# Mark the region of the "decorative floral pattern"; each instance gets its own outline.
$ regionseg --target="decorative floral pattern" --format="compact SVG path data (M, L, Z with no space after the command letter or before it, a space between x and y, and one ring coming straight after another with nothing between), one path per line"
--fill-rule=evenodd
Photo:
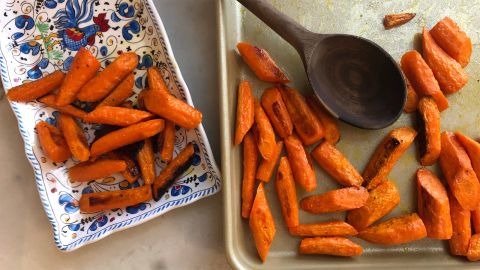
M109 65L121 52L132 51L139 55L139 64L135 74L135 87L137 92L146 86L146 68L154 66L159 68L171 92L178 97L191 103L191 98L173 57L163 26L151 0L1 0L0 7L4 12L0 18L0 68L3 84L6 89L25 82L38 79L56 70L68 71L75 54L81 47L85 47L100 60L103 66ZM131 188L141 185L141 179L130 185L120 174L87 183L69 183L66 169L76 163L72 159L60 164L52 162L45 157L39 146L34 127L40 119L56 125L58 112L37 102L10 103L19 123L19 128L25 143L26 154L34 169L37 186L44 208L53 226L55 241L59 249L66 251L72 250L102 238L114 232L141 223L177 207L191 203L201 198L218 192L220 188L220 177L202 126L192 130L177 129L176 135L175 154L184 148L188 142L194 142L196 151L193 165L182 175L168 192L157 202L152 201L125 208L91 214L81 213L78 205L81 194ZM96 126L82 123L88 139L92 141ZM157 171L161 170L165 165L157 155L156 159Z

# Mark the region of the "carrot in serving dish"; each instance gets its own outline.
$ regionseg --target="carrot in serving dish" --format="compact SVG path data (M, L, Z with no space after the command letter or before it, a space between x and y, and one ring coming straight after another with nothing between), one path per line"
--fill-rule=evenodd
M347 187L326 192L322 194L309 196L304 198L300 201L300 205L301 209L314 214L318 214L342 211L356 209L364 206L368 199L369 195L367 190L363 187Z
M308 105L317 118L319 119L323 127L325 140L334 145L339 141L340 137L340 133L337 126L335 118L326 110L315 95L311 95L306 100Z
M234 145L240 144L246 134L251 128L254 122L254 97L251 90L250 83L245 80L240 83L238 90L237 109L236 113L235 136L234 141Z
M57 70L38 80L21 84L12 88L8 90L7 95L8 99L12 101L23 102L31 101L38 98L43 96L58 88L62 83L66 75L61 71Z
M294 177L295 181L304 189L309 192L315 190L317 185L315 171L309 155L306 151L298 137L294 134L284 139L284 141L289 161Z
M418 135L417 140L420 156L420 164L424 166L429 166L434 164L439 157L441 150L440 112L434 100L430 97L422 97L418 105L417 116Z
M117 85L114 90L97 105L97 109L98 107L107 106L118 106L121 104L131 96L133 95L133 91L134 81L135 77L133 73L131 73Z
M300 224L295 227L289 227L289 231L291 235L295 236L306 237L315 237L338 236L353 236L359 233L357 230L349 224L343 221L329 221L327 222L323 222L308 224Z
M273 128L265 112L258 101L255 101L254 105L255 109L255 123L253 131L254 131L257 140L257 144L259 149L260 154L262 155L263 159L268 160L272 157L275 151L276 146L276 142L275 135Z
M127 169L127 165L124 160L100 159L101 160L83 162L76 165L68 169L68 173L69 177L72 182L85 182L98 179L104 178L112 175L113 174L122 172Z
M440 47L453 58L463 67L467 66L470 60L472 52L472 44L470 39L465 32L461 30L457 24L449 17L446 17L440 21L432 28L430 32L432 36Z
M339 256L347 257L354 256L358 256L362 254L363 250L361 246L344 237L316 237L312 238L303 238L300 244L299 249L300 254L317 254Z
M136 162L123 149L118 150L114 151L108 153L107 155L110 159L117 160L122 160L124 161L126 165L126 169L122 171L121 172L122 176L124 177L126 181L130 183L135 183L133 182L137 181L140 176L140 168L138 167Z
M282 138L289 137L292 133L293 129L293 125L279 89L277 87L273 87L267 89L263 92L261 100L261 104L272 124L277 134Z
M149 185L153 183L156 176L155 167L155 160L152 142L150 138L144 140L143 146L140 149L137 154L137 160L142 176L145 185Z
M248 131L244 138L243 143L243 168L242 191L242 210L241 210L243 218L249 218L251 208L253 204L255 187L255 174L257 170L258 150L253 134Z
M58 123L59 127L62 132L66 142L74 158L78 159L78 160L83 162L89 160L90 152L88 143L82 128L81 128L73 117L65 114L60 114L58 119Z
M283 143L284 142L281 141L277 142L276 146L271 158L268 160L262 159L256 173L256 179L260 180L264 182L269 182L274 170L277 163L280 157L283 147Z
M56 103L56 96L52 94L41 97L38 101L45 104L50 107L55 109L62 113L70 115L80 119L84 119L87 114L88 113L72 105L61 106L57 106Z
M71 153L67 144L60 130L44 121L40 121L35 126L42 149L45 155L50 159L55 162L63 162L71 157Z
M471 215L470 211L462 208L457 199L449 191L449 199L451 220L453 233L451 239L449 240L450 252L452 255L465 256L467 255L469 242L472 234L471 229L471 220L470 222Z
M140 110L121 107L101 106L86 115L83 119L87 122L93 123L110 125L117 126L128 126L147 120L149 120L155 117L155 115L149 112Z
M407 95L406 102L404 107L404 111L407 113L411 113L417 110L417 108L419 100L418 96L416 92L407 78L405 78L406 85L407 91Z
M143 202L151 200L152 196L151 188L150 184L145 186L123 190L119 190L104 192L98 192L94 193L82 194L79 204L81 212L88 213L93 213L112 209L123 208L129 206L135 205Z
M287 157L282 157L279 165L276 177L275 185L285 223L288 228L295 227L299 225L298 207L295 184L289 162Z
M173 156L175 140L175 134L176 130L175 125L173 122L167 120L166 122L165 120L165 127L164 131L160 134L162 138L158 138L162 141L159 145L160 146L160 155L161 159L167 162L169 162L172 160Z

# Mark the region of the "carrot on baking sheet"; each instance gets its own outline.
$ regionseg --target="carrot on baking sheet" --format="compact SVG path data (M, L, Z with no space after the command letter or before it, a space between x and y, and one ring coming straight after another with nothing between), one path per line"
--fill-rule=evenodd
M346 238L342 237L316 237L312 238L304 238L301 242L299 248L299 254L317 254L339 256L347 257L354 256L358 256L362 254L363 250L361 246Z
M471 261L476 261L480 260L480 234L478 233L476 233L470 238L468 250L466 255L468 260Z
M101 106L86 115L84 119L87 122L91 123L104 124L118 126L127 126L151 119L155 117L155 115L149 112L140 110L121 107Z
M407 23L408 22L413 19L416 15L415 13L400 13L396 14L388 14L384 16L383 24L385 29L389 29L400 26Z
M88 143L83 130L72 116L64 114L60 114L58 119L58 123L59 127L62 132L66 142L74 158L75 158L82 162L89 160L90 152Z
M334 145L339 141L340 137L340 132L339 132L335 118L326 110L315 95L311 95L306 100L308 105L312 111L320 121L323 127L325 140Z
M404 108L404 112L409 113L411 113L417 110L417 108L419 100L418 96L416 92L407 78L405 77L406 86L407 90L407 94L406 101Z
M135 78L133 73L131 73L117 85L114 90L97 105L97 109L98 107L107 106L118 106L127 99L131 96L133 95L134 80Z
M119 150L110 152L106 155L111 159L116 160L123 160L126 164L126 169L121 172L122 176L124 177L126 181L130 183L135 183L133 182L137 181L140 176L140 168L138 167L136 161L131 158L129 154L128 154L122 149Z
M51 94L42 97L37 100L42 103L43 103L52 108L57 110L62 113L70 115L80 119L84 119L87 114L88 113L72 105L61 106L61 107L56 105L56 99L55 95Z
M176 136L175 138L176 129L175 124L169 120L165 121L165 128L163 132L161 134L161 140L160 156L163 161L169 162L171 161L173 157L174 147Z
M292 133L293 129L293 125L279 89L276 87L270 87L272 88L265 89L262 95L261 100L261 104L277 134L282 138L289 137Z
M465 32L461 30L457 24L449 17L445 17L445 18L438 22L430 31L432 36L440 47L453 58L464 68L469 63L472 52L472 44L470 39Z
M256 173L256 179L260 180L264 182L269 182L274 170L277 163L280 157L283 147L283 143L284 142L281 141L277 142L276 146L271 158L268 160L262 159Z
M155 167L155 160L152 142L150 138L147 138L137 154L137 160L142 176L145 185L149 185L152 184L156 176Z
M89 102L95 102L104 98L127 76L137 67L138 61L138 57L136 53L132 52L125 52L120 55L102 71L96 76L85 84L80 90L77 95L77 98L82 101Z
M134 205L147 201L151 200L152 197L151 186L149 185L139 187L130 189L101 192L82 194L81 198L79 203L80 211L86 213L93 213L112 209L121 208Z
M468 247L470 239L472 234L471 229L471 214L469 210L463 209L456 198L450 192L448 193L449 199L451 220L453 233L451 239L449 240L450 252L453 255L466 256L468 252Z
M365 205L368 199L369 195L367 190L363 187L347 187L326 192L322 194L309 196L304 198L300 201L300 205L301 209L314 214L318 214L342 211L350 210L359 208Z
M240 144L246 134L251 128L254 122L254 97L251 90L250 83L245 80L240 83L238 90L236 117L235 132L234 145Z
M294 236L307 237L345 236L353 236L359 233L357 230L349 224L343 221L326 221L328 222L323 222L308 224L300 224L295 227L289 227L290 234Z
M60 130L54 126L49 124L44 121L40 121L35 126L42 149L45 155L50 159L55 162L63 162L71 157L71 153L65 140Z
M243 143L243 167L242 190L241 192L242 196L242 207L241 214L243 218L249 218L251 208L253 204L255 193L255 174L257 170L258 150L253 134L248 131L244 138Z
M271 159L274 153L276 147L276 143L275 134L272 126L265 112L258 101L254 101L255 113L255 124L253 127L253 131L256 137L259 151L263 159L267 160Z
M304 189L309 192L315 190L317 185L315 171L308 152L307 153L299 138L294 134L284 139L284 141L289 161L294 177L295 181Z
M13 101L22 102L31 101L38 98L43 96L58 88L62 83L64 79L65 75L62 71L57 70L38 80L21 84L12 88L7 91L7 96L9 100Z
M417 139L420 157L420 164L424 166L429 166L434 164L439 157L441 150L441 146L440 113L434 100L430 97L422 97L418 105L417 116L418 135Z
M282 157L279 165L276 177L275 185L285 223L288 228L295 227L299 225L298 207L295 184L289 162L287 157Z
M122 160L104 159L100 159L95 161L89 161L80 163L68 169L68 174L71 182L87 182L92 180L104 178L112 175L113 174L122 172L126 170L127 168L126 162Z
M478 180L480 176L480 143L468 137L461 133L461 132L458 131L454 133L456 138L460 143L466 151L470 160L475 173L477 177Z

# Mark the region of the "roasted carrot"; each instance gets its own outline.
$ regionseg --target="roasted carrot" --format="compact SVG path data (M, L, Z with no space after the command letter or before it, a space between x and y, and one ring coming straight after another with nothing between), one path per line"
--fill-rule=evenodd
M466 151L470 160L475 173L477 177L478 180L480 176L480 143L462 134L462 133L458 131L454 133L456 138L457 139Z
M238 90L238 92L236 118L235 132L234 145L240 144L246 134L252 126L254 122L254 97L251 90L250 83L245 80L240 83Z
M62 132L66 142L73 156L80 161L84 162L89 159L90 153L88 143L82 128L78 124L73 117L65 114L60 114L58 121L59 127Z
M291 135L293 130L293 124L291 120L285 104L283 101L280 91L277 87L273 87L265 90L262 95L261 102L262 106L271 122L275 130L282 139Z
M86 115L84 119L87 122L100 124L104 124L118 126L127 126L151 119L155 117L152 113L140 110L125 108L121 107L101 106Z
M114 131L102 137L95 141L91 147L91 156L96 157L129 144L143 140L147 138L151 137L160 132L164 129L164 120L158 119L157 119L139 123L120 129Z
M316 147L311 153L313 157L322 168L339 183L345 186L362 186L363 178L343 154L336 148L332 144L325 140Z
M472 222L471 222L475 233L477 234L480 233L480 207L476 207L478 208L473 211L471 211L471 218Z
M361 246L344 237L317 237L313 238L303 238L300 244L299 249L300 254L318 254L338 256L348 257L353 256L358 256L362 254L363 250Z
M418 214L422 220L426 228L428 237L438 239L450 239L452 236L452 225L450 215L450 208L449 201L446 189L437 177L430 171L426 169L419 169L416 174L417 176L418 210Z
M302 141L306 145L310 145L315 143L322 139L324 135L323 127L321 123L308 106L303 96L296 90L287 86L282 85L280 88L282 97L294 126L295 130Z
M83 162L69 168L68 171L69 177L71 182L85 182L110 176L113 174L122 172L126 170L127 168L126 162L122 160L102 159L98 159L100 160Z
M417 117L418 135L418 140L417 140L420 156L420 164L424 166L429 166L434 164L437 160L441 152L440 113L434 100L430 97L422 97L418 105Z
M337 127L336 121L334 117L326 110L315 95L312 95L307 98L307 103L312 111L320 121L323 127L325 140L334 145L339 141L340 137L340 133Z
M389 29L400 26L407 23L408 22L413 19L416 15L415 13L401 13L397 14L389 14L384 16L383 24L385 29Z
M301 209L314 214L318 214L342 211L360 208L360 207L364 206L367 201L369 196L368 192L365 188L361 187L348 187L346 188L338 189L327 192L322 194L310 196L302 199L300 203Z
M131 96L133 95L133 90L134 82L135 78L133 73L130 73L127 77L120 82L111 93L100 102L97 106L97 108L103 106L117 106L119 105Z
M256 179L266 182L269 182L274 170L277 163L280 157L283 147L283 142L279 140L276 145L274 152L269 160L262 159L256 173Z
M316 181L316 177L314 168L309 156L298 137L294 134L284 139L284 141L288 156L288 158L294 177L295 181L303 188L307 191L310 192L316 189L317 184Z
M359 233L357 230L349 224L343 221L327 221L329 222L324 222L309 224L300 224L295 227L289 227L289 231L291 235L296 236L304 237L339 236L353 236Z
M298 208L296 192L295 184L289 162L287 157L282 157L277 172L275 185L277 193L280 203L285 223L288 228L298 226L299 224Z
M402 56L401 61L401 67L405 75L408 79L415 90L419 97L428 96L432 96L437 104L439 110L442 111L448 108L448 101L442 92L438 83L432 71L420 54L416 51L409 51Z
M366 183L367 190L370 190L385 181L388 175L397 161L413 141L417 133L415 130L409 127L401 127L393 130L386 136L377 148L366 167L363 173L363 177Z
M430 32L432 36L440 47L453 58L464 68L469 63L472 52L472 44L470 39L465 32L461 30L457 24L449 17L446 17L440 21L432 28Z
M275 134L271 124L265 112L258 101L255 101L254 108L255 106L255 128L254 132L256 132L257 139L257 143L260 153L265 160L269 160L273 156L276 146Z
M121 151L116 150L118 151L113 151L108 153L107 155L110 159L119 160L123 160L126 164L126 169L123 171L121 173L125 180L129 182L129 183L133 183L139 179L140 175L140 170L135 161L125 151Z
M406 102L404 107L404 111L407 113L411 113L417 110L417 108L419 100L418 96L416 92L407 78L405 78L406 85L407 89L407 97Z
M475 210L480 201L480 185L472 166L469 158L465 150L461 145L455 136L455 135L450 132L443 132L441 135L441 148L442 148L439 160L440 167L448 183L450 189L453 195L464 209L469 210Z
M72 105L68 105L64 106L61 107L57 106L55 101L56 99L55 95L51 94L53 95L47 95L38 99L38 100L46 105L55 109L62 113L70 115L80 119L84 119L84 118L87 114L86 112Z
M60 107L66 106L75 101L77 94L83 86L95 76L100 67L100 63L86 48L82 47L76 54L71 64L70 70L68 71L56 97L56 105Z
M266 50L250 44L245 42L241 42L237 44L237 48L241 56L244 61L250 68L260 80L273 83L288 83L289 80L282 70L279 68Z
M38 80L21 84L8 90L7 95L10 101L25 102L30 101L38 98L43 96L56 89L61 85L64 79L65 75L62 71L57 70L50 74Z
M143 186L131 189L102 192L82 194L79 205L80 207L80 211L86 213L91 213L113 209L122 208L129 206L135 205L152 199L151 185Z
M71 153L65 140L59 129L43 121L39 121L35 126L42 149L44 153L48 158L57 163L62 162L66 160L71 157Z
M251 208L253 204L255 193L255 175L257 168L258 153L258 149L256 145L255 138L251 132L247 132L244 138L243 143L243 169L242 192L242 210L241 210L243 218L248 218L250 214Z
M142 147L139 151L137 155L137 159L140 169L145 185L149 185L153 183L154 180L156 175L155 170L155 161L152 142L150 138L144 139L144 143Z
M260 183L257 189L256 194L250 214L249 223L259 256L263 262L265 261L274 238L276 231L275 224L265 194L263 183Z
M117 58L95 77L84 85L78 93L77 98L82 101L91 102L99 101L105 97L127 76L137 67L138 61L138 56L133 52L126 52L117 57Z
M364 206L360 207L360 208L349 211L347 217L347 222L358 230L362 230L366 228L389 213L399 204L400 200L400 195L398 190L394 183L390 181L385 181L370 191L368 199Z
M160 152L160 156L164 161L169 162L172 160L173 156L174 146L176 137L175 136L176 130L175 125L173 122L169 121L165 121L165 128L163 132L161 133L162 137L162 140Z
M467 259L470 261L476 261L480 260L480 234L477 233L477 234L472 235L472 236L469 242L469 245L467 253Z
M449 241L450 251L452 255L466 256L468 252L468 245L472 235L470 219L471 215L470 211L462 208L457 199L449 191L449 199L451 219L452 226L453 232L451 239Z

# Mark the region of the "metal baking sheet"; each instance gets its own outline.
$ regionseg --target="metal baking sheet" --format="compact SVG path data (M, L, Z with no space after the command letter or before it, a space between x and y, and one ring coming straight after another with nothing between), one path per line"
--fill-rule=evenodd
M447 241L424 239L413 243L389 247L370 244L360 239L352 239L364 247L364 253L361 257L349 258L298 255L299 238L290 237L284 224L272 180L266 187L277 230L267 261L263 264L258 258L248 224L240 215L241 199L242 147L232 145L234 130L237 88L241 79L249 79L258 98L269 84L259 82L238 55L235 49L236 43L242 40L250 42L268 50L277 63L285 70L292 81L290 85L306 94L311 93L301 60L295 50L252 14L234 0L218 0L219 53L222 138L222 170L224 182L225 236L227 255L232 266L238 269L305 269L378 268L382 269L411 268L452 268L474 269L480 267L479 263L470 263L464 258L449 255ZM419 34L424 26L430 28L443 17L450 16L468 33L474 45L471 61L466 70L469 75L469 83L462 91L449 96L450 108L441 114L442 130L459 131L474 138L480 137L480 128L477 123L480 118L479 77L479 36L480 18L477 13L480 8L480 1L449 1L445 0L427 1L411 0L371 1L329 0L273 0L274 5L310 30L321 33L348 33L374 40L399 60L403 53L419 46ZM384 136L395 127L413 125L413 115L403 114L395 124L382 130L370 131L358 129L340 122L341 140L337 146L361 173L371 155ZM416 145L412 145L396 164L389 177L398 187L401 193L401 202L396 209L381 220L416 211L415 172L420 166L417 160ZM418 15L408 24L388 31L383 29L382 20L386 13L413 12ZM314 193L320 193L340 187L316 165L318 188ZM313 215L300 211L300 222L304 223L344 218L344 214L322 215ZM297 193L299 200L308 194L298 188ZM437 166L430 167L441 176Z

